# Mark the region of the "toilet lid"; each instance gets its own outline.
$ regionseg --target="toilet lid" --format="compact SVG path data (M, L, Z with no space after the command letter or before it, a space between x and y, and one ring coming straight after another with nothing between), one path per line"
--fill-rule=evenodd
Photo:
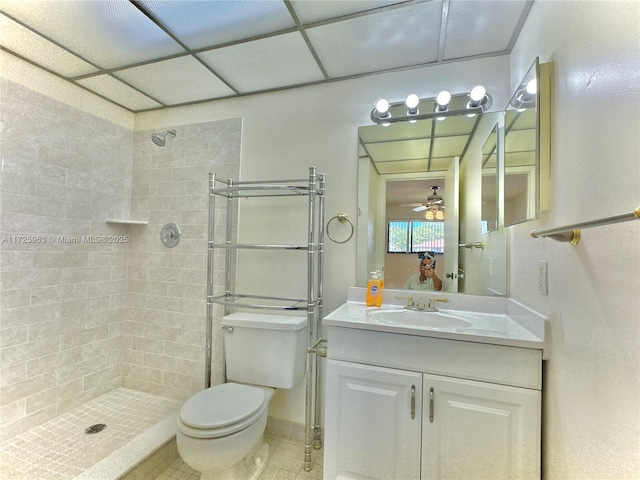
M265 392L262 388L232 383L226 383L203 390L192 397L181 407L180 418L184 424L195 428L208 429L222 428L240 422L256 413L263 406L266 396Z

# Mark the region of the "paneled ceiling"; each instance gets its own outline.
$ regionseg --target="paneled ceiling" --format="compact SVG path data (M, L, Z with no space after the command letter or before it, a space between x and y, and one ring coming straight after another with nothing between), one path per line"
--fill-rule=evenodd
M3 0L0 4L0 43L2 50L18 57L132 112L139 112L274 91L403 69L487 56L509 54L534 0L434 0L430 1L358 0L153 0Z

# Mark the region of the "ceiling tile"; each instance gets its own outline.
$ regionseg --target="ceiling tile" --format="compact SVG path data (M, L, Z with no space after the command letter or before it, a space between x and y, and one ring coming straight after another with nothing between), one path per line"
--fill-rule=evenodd
M494 52L505 52L509 46L511 38L526 4L526 0L507 0L503 1L471 1L451 2L446 29L446 36L444 52L444 59L447 60Z
M2 10L32 27L47 37L89 61L104 68L111 68L145 61L158 57L173 55L184 51L181 47L132 4L125 0L99 1L44 1L34 2L19 0L2 0Z
M511 130L505 137L505 152L536 151L536 139L535 130Z
M95 67L40 36L5 16L0 14L0 32L2 32L1 43L4 47L26 58L31 61L65 77L72 77L97 72Z
M429 171L447 171L451 165L453 161L453 157L446 157L444 158L432 158L431 160L430 167Z
M433 62L437 60L441 13L441 1L434 1L429 3L415 4L402 8L311 28L306 31L320 59L329 75L335 78Z
M299 19L304 25L343 16L355 14L398 3L402 3L403 0L369 0L365 2L361 0L321 1L297 0L291 0L291 4Z
M401 122L390 124L389 126L375 125L364 126L359 129L359 135L362 141L366 143L408 139L427 138L431 136L431 125L434 120L427 119L418 121L414 123L406 122Z
M469 117L465 115L457 115L453 117L447 117L442 121L435 122L434 135L437 136L468 135L473 131L475 124L479 121L480 116Z
M397 173L403 173L426 172L428 167L428 160L423 158L423 159L408 160L402 161L393 161L376 163L376 168L381 175Z
M138 2L160 20L163 25L191 49L198 49L285 30L296 26L284 2L247 0L241 2L224 0L208 1L181 1L141 0Z
M451 156L461 155L469 138L466 134L461 136L445 137L434 138L433 145L432 155L436 157Z
M419 140L407 140L395 142L386 142L367 145L367 149L374 161L397 160L416 159L428 156L430 139L421 139Z
M323 80L324 77L301 35L297 32L275 36L200 53L198 56L231 85L242 93Z
M105 74L78 80L77 83L133 111L160 107L161 104L146 96L111 76Z
M509 167L514 166L534 166L536 163L536 156L535 151L523 152L505 152L505 166Z
M114 75L166 105L172 105L233 95L235 93L192 56L181 57L122 70L114 73Z

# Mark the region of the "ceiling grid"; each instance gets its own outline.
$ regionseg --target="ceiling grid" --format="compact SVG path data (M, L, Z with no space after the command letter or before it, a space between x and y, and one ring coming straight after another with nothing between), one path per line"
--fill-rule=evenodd
M464 59L509 53L531 7L532 0L491 1L439 0L348 0L338 1L276 0L199 0L185 1L163 0L98 0L89 2L69 0L43 1L3 0L0 6L0 48L134 113L267 92Z

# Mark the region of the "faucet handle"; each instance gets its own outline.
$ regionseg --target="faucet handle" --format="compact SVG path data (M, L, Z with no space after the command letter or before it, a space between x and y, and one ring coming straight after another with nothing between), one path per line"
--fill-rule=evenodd
M409 308L414 306L414 300L412 296L395 296L394 298L398 300L407 300L407 304L406 304L405 308Z
M429 309L433 311L437 311L436 306L436 302L448 303L450 301L446 298L430 298L429 303Z

